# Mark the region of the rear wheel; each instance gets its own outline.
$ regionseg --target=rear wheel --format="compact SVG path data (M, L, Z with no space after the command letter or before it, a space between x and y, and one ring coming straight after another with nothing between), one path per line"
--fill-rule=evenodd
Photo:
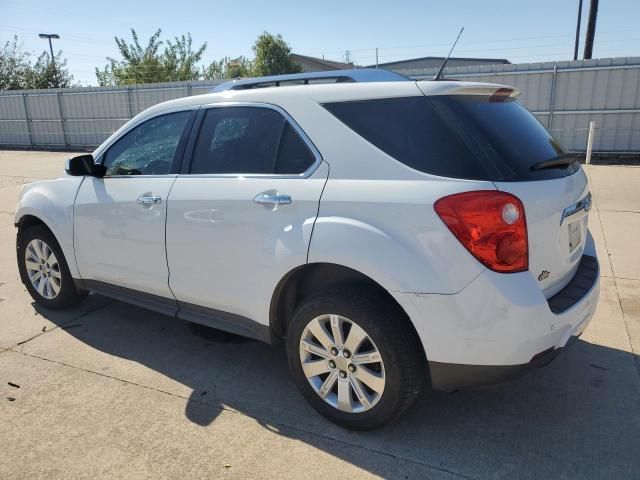
M74 305L86 297L86 293L78 291L75 286L62 251L57 241L49 231L41 226L36 225L27 228L20 236L18 240L17 251L18 268L23 282L33 299L40 305L53 309L59 309Z
M324 292L305 299L296 311L287 336L287 351L289 364L298 387L314 408L330 420L350 429L365 430L378 427L401 414L412 402L418 394L425 374L423 357L415 334L403 314L394 306L363 290L350 288Z

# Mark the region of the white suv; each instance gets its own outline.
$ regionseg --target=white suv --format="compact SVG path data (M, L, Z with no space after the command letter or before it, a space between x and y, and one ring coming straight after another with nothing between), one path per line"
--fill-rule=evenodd
M355 74L315 84L302 76L287 80L304 86L284 86L285 81L231 83L215 93L178 99L153 106L128 122L91 154L71 159L62 178L30 184L22 191L16 216L18 265L25 286L38 304L55 309L71 305L92 291L176 317L272 343L284 338L293 379L311 405L330 420L352 429L372 429L402 413L413 401L424 383L442 390L499 382L549 362L569 341L581 333L592 316L598 299L598 263L586 220L591 203L586 175L516 98L516 89L498 85L449 81L370 81L358 81Z

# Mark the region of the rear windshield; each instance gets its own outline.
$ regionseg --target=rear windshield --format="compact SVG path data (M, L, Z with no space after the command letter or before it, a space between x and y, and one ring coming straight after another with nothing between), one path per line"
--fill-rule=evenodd
M560 159L567 155L563 149L530 112L514 99L472 95L456 95L452 96L407 97L323 104L325 108L362 137L395 159L419 171L444 177L497 181L515 181L538 180L563 177L575 173L579 167L575 162L567 166L532 170L533 166L549 160Z

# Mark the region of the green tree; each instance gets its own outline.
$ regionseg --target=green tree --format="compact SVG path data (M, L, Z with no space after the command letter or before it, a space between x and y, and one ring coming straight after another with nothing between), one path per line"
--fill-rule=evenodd
M0 51L0 90L8 90L21 89L25 88L27 76L31 68L30 58L31 56L30 52L26 51L19 42L17 36L14 36L13 40L6 42Z
M218 61L215 60L210 63L207 67L203 67L202 75L204 79L213 80L222 79L226 77L224 76L225 70L225 59L222 59Z
M167 41L167 46L165 53L164 63L167 74L174 79L183 81L196 80L200 79L200 71L197 63L200 61L207 46L206 42L194 51L192 48L192 39L189 32L186 37L183 34L180 38L176 37L174 43Z
M229 60L225 63L225 78L233 79L236 78L248 77L252 75L252 62L245 57L241 56L235 59Z
M47 88L66 88L72 86L73 77L69 72L66 66L68 61L62 58L62 52L60 51L54 56L55 66L50 62L50 53L43 52L38 58L36 62L33 66L28 76L28 88L44 89Z
M66 59L62 58L61 50L55 56L55 68L51 63L49 53L44 52L37 58L35 65L31 63L32 54L24 48L15 35L12 41L7 41L0 50L0 89L5 90L42 88L63 88L71 86L73 79L66 66Z
M108 63L103 70L96 68L96 74L99 85L123 85L141 83L196 80L201 76L197 64L201 59L207 45L206 42L194 51L190 34L176 37L174 42L167 41L165 48L160 50L164 43L160 38L161 29L157 30L150 38L145 47L142 47L135 29L131 29L133 42L129 43L123 38L114 37L120 54L121 59L107 58Z
M252 74L255 76L262 76L292 73L298 73L302 71L302 67L297 63L291 59L291 49L280 34L274 35L268 32L262 32L258 37L252 48L255 54L255 58L253 62Z
M152 35L144 48L140 44L136 31L131 29L133 43L127 43L124 38L115 37L115 41L121 56L121 61L107 56L108 63L102 71L96 68L97 79L100 86L145 83L163 81L162 62L159 50L162 43L159 39L161 32L160 28Z
M242 56L235 59L231 59L226 57L218 61L214 61L207 67L203 71L203 78L212 80L219 79L231 79L251 76L251 62L245 57Z

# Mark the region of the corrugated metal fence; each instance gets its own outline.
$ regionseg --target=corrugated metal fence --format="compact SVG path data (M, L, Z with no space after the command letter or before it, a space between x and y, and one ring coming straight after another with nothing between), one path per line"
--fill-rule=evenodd
M16 147L36 147L41 148L78 149L96 147L133 116L151 106L161 102L186 96L206 93L221 81L198 81L196 82L177 82L139 85L128 87L99 87L11 91L0 91L0 145Z
M564 146L573 151L585 151L589 121L594 120L596 128L593 152L640 153L640 57L576 61L459 67L447 69L444 74L448 78L507 84L519 88L522 93L520 99L559 140ZM205 93L220 81L198 81L140 85L128 87L98 87L0 92L0 146L75 149L95 147L130 118L153 104L176 98ZM431 70L398 71L414 78L430 78L435 72Z

